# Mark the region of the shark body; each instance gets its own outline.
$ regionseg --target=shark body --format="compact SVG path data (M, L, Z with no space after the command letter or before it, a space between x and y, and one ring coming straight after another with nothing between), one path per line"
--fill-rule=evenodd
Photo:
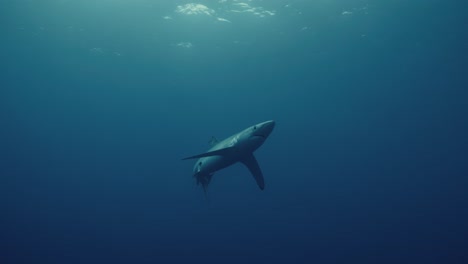
M270 134L275 126L275 121L270 120L252 126L221 141L213 140L213 146L207 152L197 155L185 158L182 160L193 159L198 159L193 169L194 176L198 184L201 184L205 192L215 172L239 162L246 166L254 178L259 188L263 190L265 186L264 181L263 174L253 153L256 150L263 144Z

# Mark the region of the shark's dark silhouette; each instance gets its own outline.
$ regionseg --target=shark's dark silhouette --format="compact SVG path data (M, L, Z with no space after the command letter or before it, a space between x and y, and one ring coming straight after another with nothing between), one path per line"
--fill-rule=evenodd
M205 191L214 173L222 169L239 162L243 163L249 170L253 176L261 190L263 190L265 185L263 175L256 159L252 153L261 146L269 136L275 126L275 121L266 121L250 127L219 142L216 139L212 139L213 147L206 152L198 155L185 158L182 160L190 159L194 159L198 158L193 170L194 176L197 180L197 184L201 184Z

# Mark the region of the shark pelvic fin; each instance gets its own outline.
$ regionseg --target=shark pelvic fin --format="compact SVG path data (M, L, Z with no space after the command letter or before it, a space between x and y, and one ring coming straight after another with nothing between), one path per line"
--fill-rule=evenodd
M197 174L196 173L195 177L197 181L197 185L201 184L203 188L203 190L206 196L207 188L214 174L203 175Z
M211 151L193 156L188 157L181 159L183 160L200 158L204 157L215 156L222 156L227 155L230 153L231 153L233 147L227 147L229 148L225 148L217 150Z
M262 190L264 190L264 186L265 187L263 174L254 155L250 154L239 161L244 164L249 170L253 176L257 183L258 187Z

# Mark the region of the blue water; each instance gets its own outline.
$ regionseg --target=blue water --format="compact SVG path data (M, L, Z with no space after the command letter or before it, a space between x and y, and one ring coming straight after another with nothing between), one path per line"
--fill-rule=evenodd
M189 6L190 1L111 0L9 0L0 3L0 263L468 263L468 121L467 32L466 6L463 1L411 0L378 1L362 0L253 0L201 1ZM211 137L224 138L254 124L271 119L276 121L275 131L255 154L265 174L266 189L261 192L244 166L238 164L215 174L206 198L192 176L193 161L179 160L208 150Z

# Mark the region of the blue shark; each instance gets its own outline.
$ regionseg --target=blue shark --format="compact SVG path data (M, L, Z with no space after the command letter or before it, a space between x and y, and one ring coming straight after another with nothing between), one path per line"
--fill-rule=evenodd
M193 168L193 175L197 182L197 185L201 184L205 192L215 172L239 162L245 165L252 175L260 189L264 190L265 186L263 174L253 153L264 143L275 127L275 121L269 120L252 126L221 141L212 138L212 146L207 152L185 158L182 160L194 159L198 159Z

